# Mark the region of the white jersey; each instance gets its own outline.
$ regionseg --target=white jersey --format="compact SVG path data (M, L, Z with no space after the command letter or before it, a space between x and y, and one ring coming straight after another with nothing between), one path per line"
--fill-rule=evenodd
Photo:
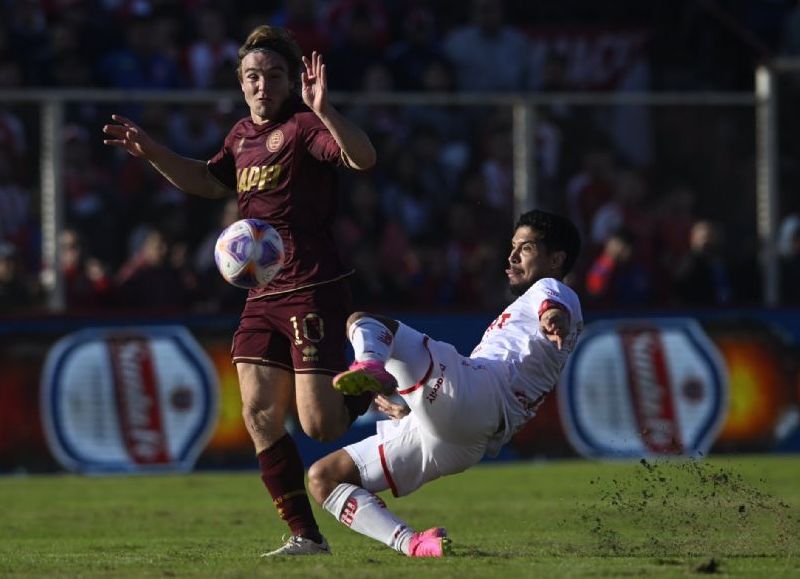
M582 313L578 297L572 289L552 278L544 278L536 282L521 296L511 303L487 329L480 342L470 355L472 359L494 360L504 362L500 367L503 374L500 387L506 428L491 442L494 451L510 439L521 427L533 417L546 396L557 385L559 377L569 355L573 350L583 326ZM553 307L564 309L569 315L569 334L564 338L561 350L544 336L540 329L539 316L546 310Z

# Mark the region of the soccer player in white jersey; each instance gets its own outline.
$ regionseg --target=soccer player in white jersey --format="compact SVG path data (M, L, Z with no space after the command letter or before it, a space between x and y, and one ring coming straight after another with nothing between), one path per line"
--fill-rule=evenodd
M560 281L573 266L580 250L580 237L574 225L564 217L535 209L522 215L515 226L506 272L512 293L518 297L487 328L482 339L469 357L460 356L451 344L435 341L398 321L382 316L358 312L348 318L347 332L356 356L349 370L334 377L334 387L348 395L369 390L378 392L377 406L394 419L377 422L377 434L332 453L314 463L309 471L309 490L316 501L346 526L411 557L442 557L451 545L444 528L437 527L418 533L390 511L375 493L390 489L394 496L405 496L429 481L466 470L480 461L484 454L493 455L533 416L547 394L552 391L583 327L582 314L577 294ZM406 404L396 404L385 396L397 392Z

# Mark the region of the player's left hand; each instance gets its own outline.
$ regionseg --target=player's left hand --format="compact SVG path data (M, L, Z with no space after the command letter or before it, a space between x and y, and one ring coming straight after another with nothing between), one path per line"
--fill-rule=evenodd
M553 308L544 312L539 318L541 331L549 341L554 342L560 351L562 348L564 339L567 335L569 331L569 315L564 311L557 308Z
M305 71L301 73L302 91L302 97L305 104L313 111L319 115L327 106L328 95L327 92L327 80L326 67L323 62L322 55L315 51L313 51L310 59L304 56L302 60L305 66Z
M410 409L403 404L397 403L382 395L376 395L374 399L374 404L377 410L385 414L393 419L398 420L406 416L410 413Z

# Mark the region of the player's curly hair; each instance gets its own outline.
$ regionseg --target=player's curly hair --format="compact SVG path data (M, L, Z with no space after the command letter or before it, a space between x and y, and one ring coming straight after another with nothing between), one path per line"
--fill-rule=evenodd
M285 58L288 64L288 74L290 81L294 81L296 90L299 85L302 62L302 51L289 30L283 28L266 25L262 25L257 27L250 33L242 46L238 49L237 76L241 83L242 77L241 64L244 57L249 53L256 50L268 50L276 52Z
M515 226L515 230L526 225L540 234L539 241L546 247L549 252L558 251L564 251L566 256L562 266L562 276L566 276L570 272L578 257L581 247L581 239L577 227L566 217L541 210L532 210L521 215Z

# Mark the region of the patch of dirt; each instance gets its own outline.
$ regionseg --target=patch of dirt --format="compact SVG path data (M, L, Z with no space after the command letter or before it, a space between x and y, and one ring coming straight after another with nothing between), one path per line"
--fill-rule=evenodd
M736 472L695 459L642 460L633 475L605 480L598 477L589 482L599 494L599 501L583 508L582 523L595 538L601 554L650 556L663 558L678 557L702 557L707 562L693 570L704 573L717 573L719 566L717 555L732 556L787 555L800 534L800 525L793 519L789 505L745 480Z

